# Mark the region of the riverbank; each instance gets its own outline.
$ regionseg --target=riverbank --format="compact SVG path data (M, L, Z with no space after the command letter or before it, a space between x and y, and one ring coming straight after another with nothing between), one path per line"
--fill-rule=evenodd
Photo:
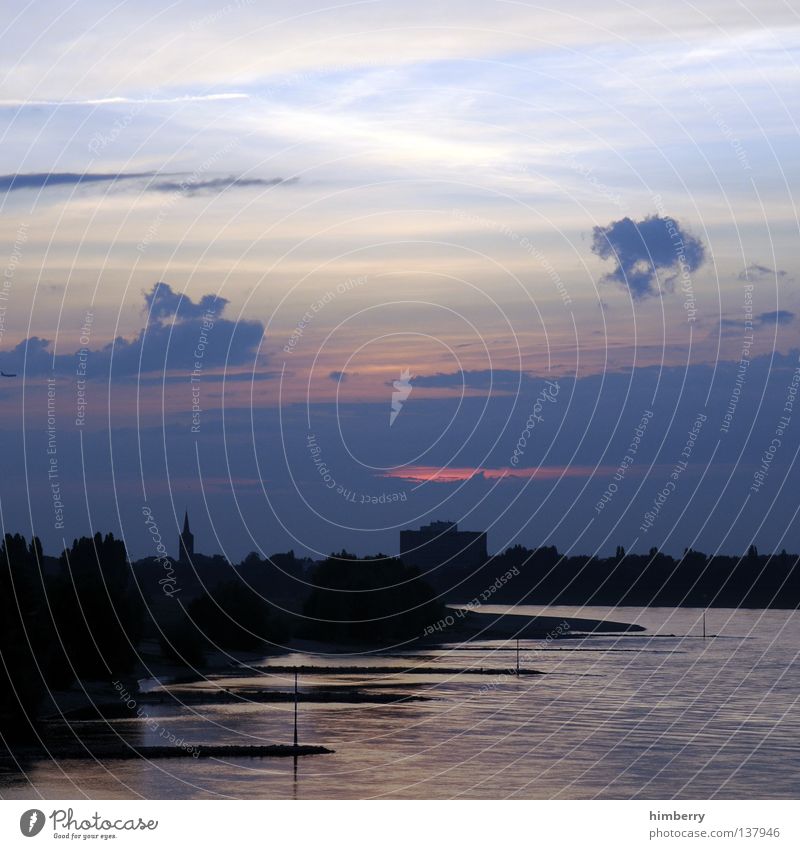
M583 638L587 636L642 632L647 629L639 625L611 620L576 617L545 616L511 612L501 613L486 612L469 609L465 606L452 605L438 630L434 630L427 636L434 643L482 641L499 641L512 639L543 640L550 642L557 640Z

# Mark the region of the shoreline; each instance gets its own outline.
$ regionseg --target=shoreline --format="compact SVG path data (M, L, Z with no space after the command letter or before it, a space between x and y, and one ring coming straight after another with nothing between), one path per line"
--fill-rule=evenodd
M437 645L450 642L467 642L477 640L542 639L552 642L564 639L577 639L597 635L628 633L642 633L646 631L645 626L611 620L566 616L546 616L507 612L503 613L481 612L453 605L447 607L455 612L448 616L455 621L442 629L439 636L432 641Z

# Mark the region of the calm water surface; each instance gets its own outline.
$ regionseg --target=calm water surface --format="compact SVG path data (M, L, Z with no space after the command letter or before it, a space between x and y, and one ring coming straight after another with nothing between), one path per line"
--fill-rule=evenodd
M272 665L363 665L359 674L302 676L301 687L356 687L366 693L384 692L430 699L399 704L300 704L300 742L322 744L335 750L335 754L293 759L233 759L31 762L12 774L0 775L0 797L93 798L459 798L797 798L800 793L800 667L800 614L788 611L710 610L707 615L708 639L702 640L702 610L517 607L515 612L636 622L648 629L642 634L597 636L551 642L521 640L522 664L549 674L518 678L508 673L477 676L468 669L514 667L515 653L512 643L488 642L386 656L328 657L294 654L264 661ZM85 724L84 732L103 737L116 734L136 744L163 744L156 729L165 728L190 743L266 744L291 742L293 705L253 703L242 705L150 706L150 726L138 718ZM243 677L235 673L190 687L291 690L292 681L285 673ZM398 674L370 674L369 666L397 666ZM441 666L442 674L412 674L416 666ZM506 607L483 607L485 613L508 611Z

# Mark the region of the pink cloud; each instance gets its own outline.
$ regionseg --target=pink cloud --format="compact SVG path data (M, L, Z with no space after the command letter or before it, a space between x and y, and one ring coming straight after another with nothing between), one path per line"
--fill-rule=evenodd
M522 468L508 467L491 468L483 467L448 467L442 468L431 466L410 466L388 471L382 476L417 483L433 482L448 483L462 482L477 476L492 480L505 478L551 480L556 480L562 477L577 478L588 478L594 474L607 475L615 473L617 468L606 466L598 467L573 465L569 466L546 466Z

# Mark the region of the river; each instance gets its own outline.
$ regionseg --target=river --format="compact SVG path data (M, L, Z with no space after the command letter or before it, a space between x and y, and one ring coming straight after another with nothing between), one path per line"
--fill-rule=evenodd
M796 798L800 793L800 666L800 614L790 611L708 610L706 640L702 636L702 611L694 609L565 607L516 607L517 613L608 619L642 625L647 631L553 641L521 640L522 669L539 669L546 675L517 677L510 672L517 660L515 643L483 642L387 655L310 656L298 653L265 659L268 665L358 665L364 672L300 676L301 692L323 687L357 687L361 692L427 697L396 704L300 703L299 742L326 745L335 753L296 759L194 759L106 761L34 761L0 777L1 798L490 798L586 799L591 798ZM136 744L163 744L163 728L190 743L272 744L292 742L292 703L147 706L148 719L119 719L86 723L82 733L119 736ZM220 675L182 689L292 689L293 675ZM415 666L441 667L441 674L413 674ZM398 673L370 673L369 666L397 667ZM489 675L470 674L477 668L508 670ZM486 606L482 613L508 612L510 608Z

